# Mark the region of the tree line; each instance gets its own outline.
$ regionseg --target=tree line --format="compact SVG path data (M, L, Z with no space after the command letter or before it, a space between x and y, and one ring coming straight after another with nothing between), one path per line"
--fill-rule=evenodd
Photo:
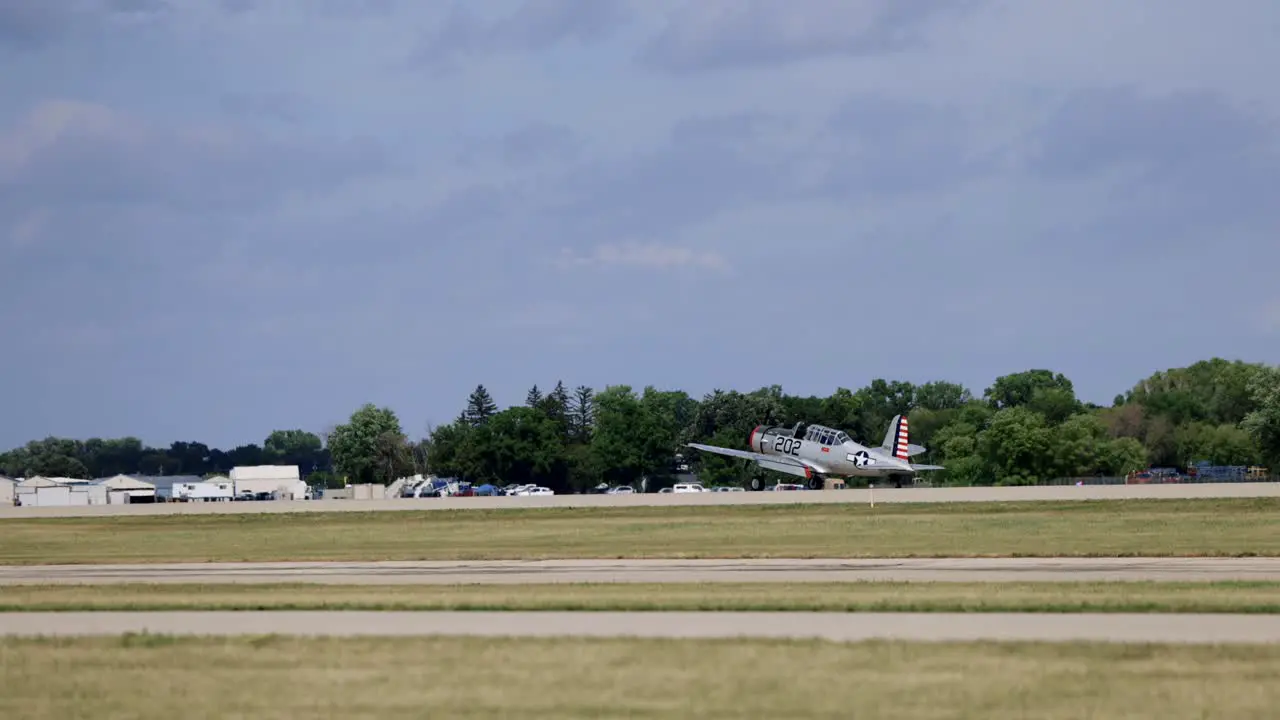
M751 429L760 424L789 426L801 421L838 427L866 445L878 445L892 417L901 412L909 417L912 441L929 449L918 461L947 467L930 475L940 484L1033 484L1057 478L1124 474L1150 467L1185 467L1199 460L1221 465L1280 465L1280 367L1214 358L1185 367L1156 372L1104 406L1079 400L1070 378L1047 369L1034 369L1000 376L978 396L959 384L942 380L918 384L878 379L859 389L838 388L827 397L790 395L775 385L748 392L715 390L697 399L683 391L613 385L600 390L558 382L545 392L535 384L522 404L500 409L482 384L474 389L455 421L432 428L418 440L408 438L395 411L368 403L323 436L301 430L276 430L260 445L244 445L225 452L194 442L175 442L168 448L145 448L136 438L75 440L50 437L0 455L0 472L12 476L44 475L97 477L118 473L171 474L223 474L235 465L296 464L312 484L387 483L404 476L429 473L477 482L542 484L561 492L581 491L599 484L635 484L642 476L668 482L683 455L704 484L737 484L761 470L740 461L681 448L690 441L744 448Z

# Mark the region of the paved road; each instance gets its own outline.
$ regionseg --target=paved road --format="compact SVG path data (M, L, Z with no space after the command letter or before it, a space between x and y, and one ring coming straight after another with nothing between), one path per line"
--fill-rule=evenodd
M0 518L73 517L180 514L397 511L411 510L669 506L794 504L803 503L895 503L986 502L1179 498L1280 497L1280 482L1272 483L1239 483L1144 485L1119 485L874 489L853 489L832 491L701 493L678 494L584 495L428 498L405 498L385 500L341 500L147 504L64 507L26 507L0 506Z
M1008 640L1209 643L1280 643L1280 616L1251 615L918 613L690 612L358 612L233 611L229 612L100 612L0 613L0 635L114 635L130 632L211 635L267 634L354 636L466 635L473 636L557 636L715 638L733 637L818 638L839 641L890 639L937 641Z
M603 560L338 562L220 563L102 565L0 566L0 586L19 584L164 583L299 583L372 585L395 584L452 584L761 582L936 581L966 582L1061 581L1188 581L1263 580L1280 581L1280 558L950 558L946 559L883 559Z

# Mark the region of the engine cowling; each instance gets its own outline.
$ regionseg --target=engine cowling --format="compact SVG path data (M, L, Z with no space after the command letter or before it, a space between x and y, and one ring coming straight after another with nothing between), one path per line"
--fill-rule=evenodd
M792 435L792 429L775 426L757 426L750 435L748 446L751 451L768 454L777 454L775 446L779 437L790 439Z

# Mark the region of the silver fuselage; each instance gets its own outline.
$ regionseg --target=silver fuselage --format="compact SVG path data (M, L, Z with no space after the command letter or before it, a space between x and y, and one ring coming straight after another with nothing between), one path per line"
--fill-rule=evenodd
M908 460L894 457L880 448L867 447L853 440L842 431L811 423L798 438L794 433L796 429L774 426L759 426L752 431L749 440L750 451L772 456L786 456L804 461L824 475L846 477L880 477L914 473Z

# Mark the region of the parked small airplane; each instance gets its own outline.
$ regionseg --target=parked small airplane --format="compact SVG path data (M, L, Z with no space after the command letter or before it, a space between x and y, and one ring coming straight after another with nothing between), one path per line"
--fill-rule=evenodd
M798 423L792 428L758 426L752 430L748 440L749 451L692 443L688 447L728 456L752 460L762 468L806 478L809 489L823 489L827 476L887 478L900 488L903 478L912 476L919 471L943 469L944 466L913 464L908 459L927 450L922 446L910 444L907 418L899 414L891 421L881 446L877 448L863 446L841 431L817 424ZM750 483L751 490L763 490L765 483L761 477L753 477Z

